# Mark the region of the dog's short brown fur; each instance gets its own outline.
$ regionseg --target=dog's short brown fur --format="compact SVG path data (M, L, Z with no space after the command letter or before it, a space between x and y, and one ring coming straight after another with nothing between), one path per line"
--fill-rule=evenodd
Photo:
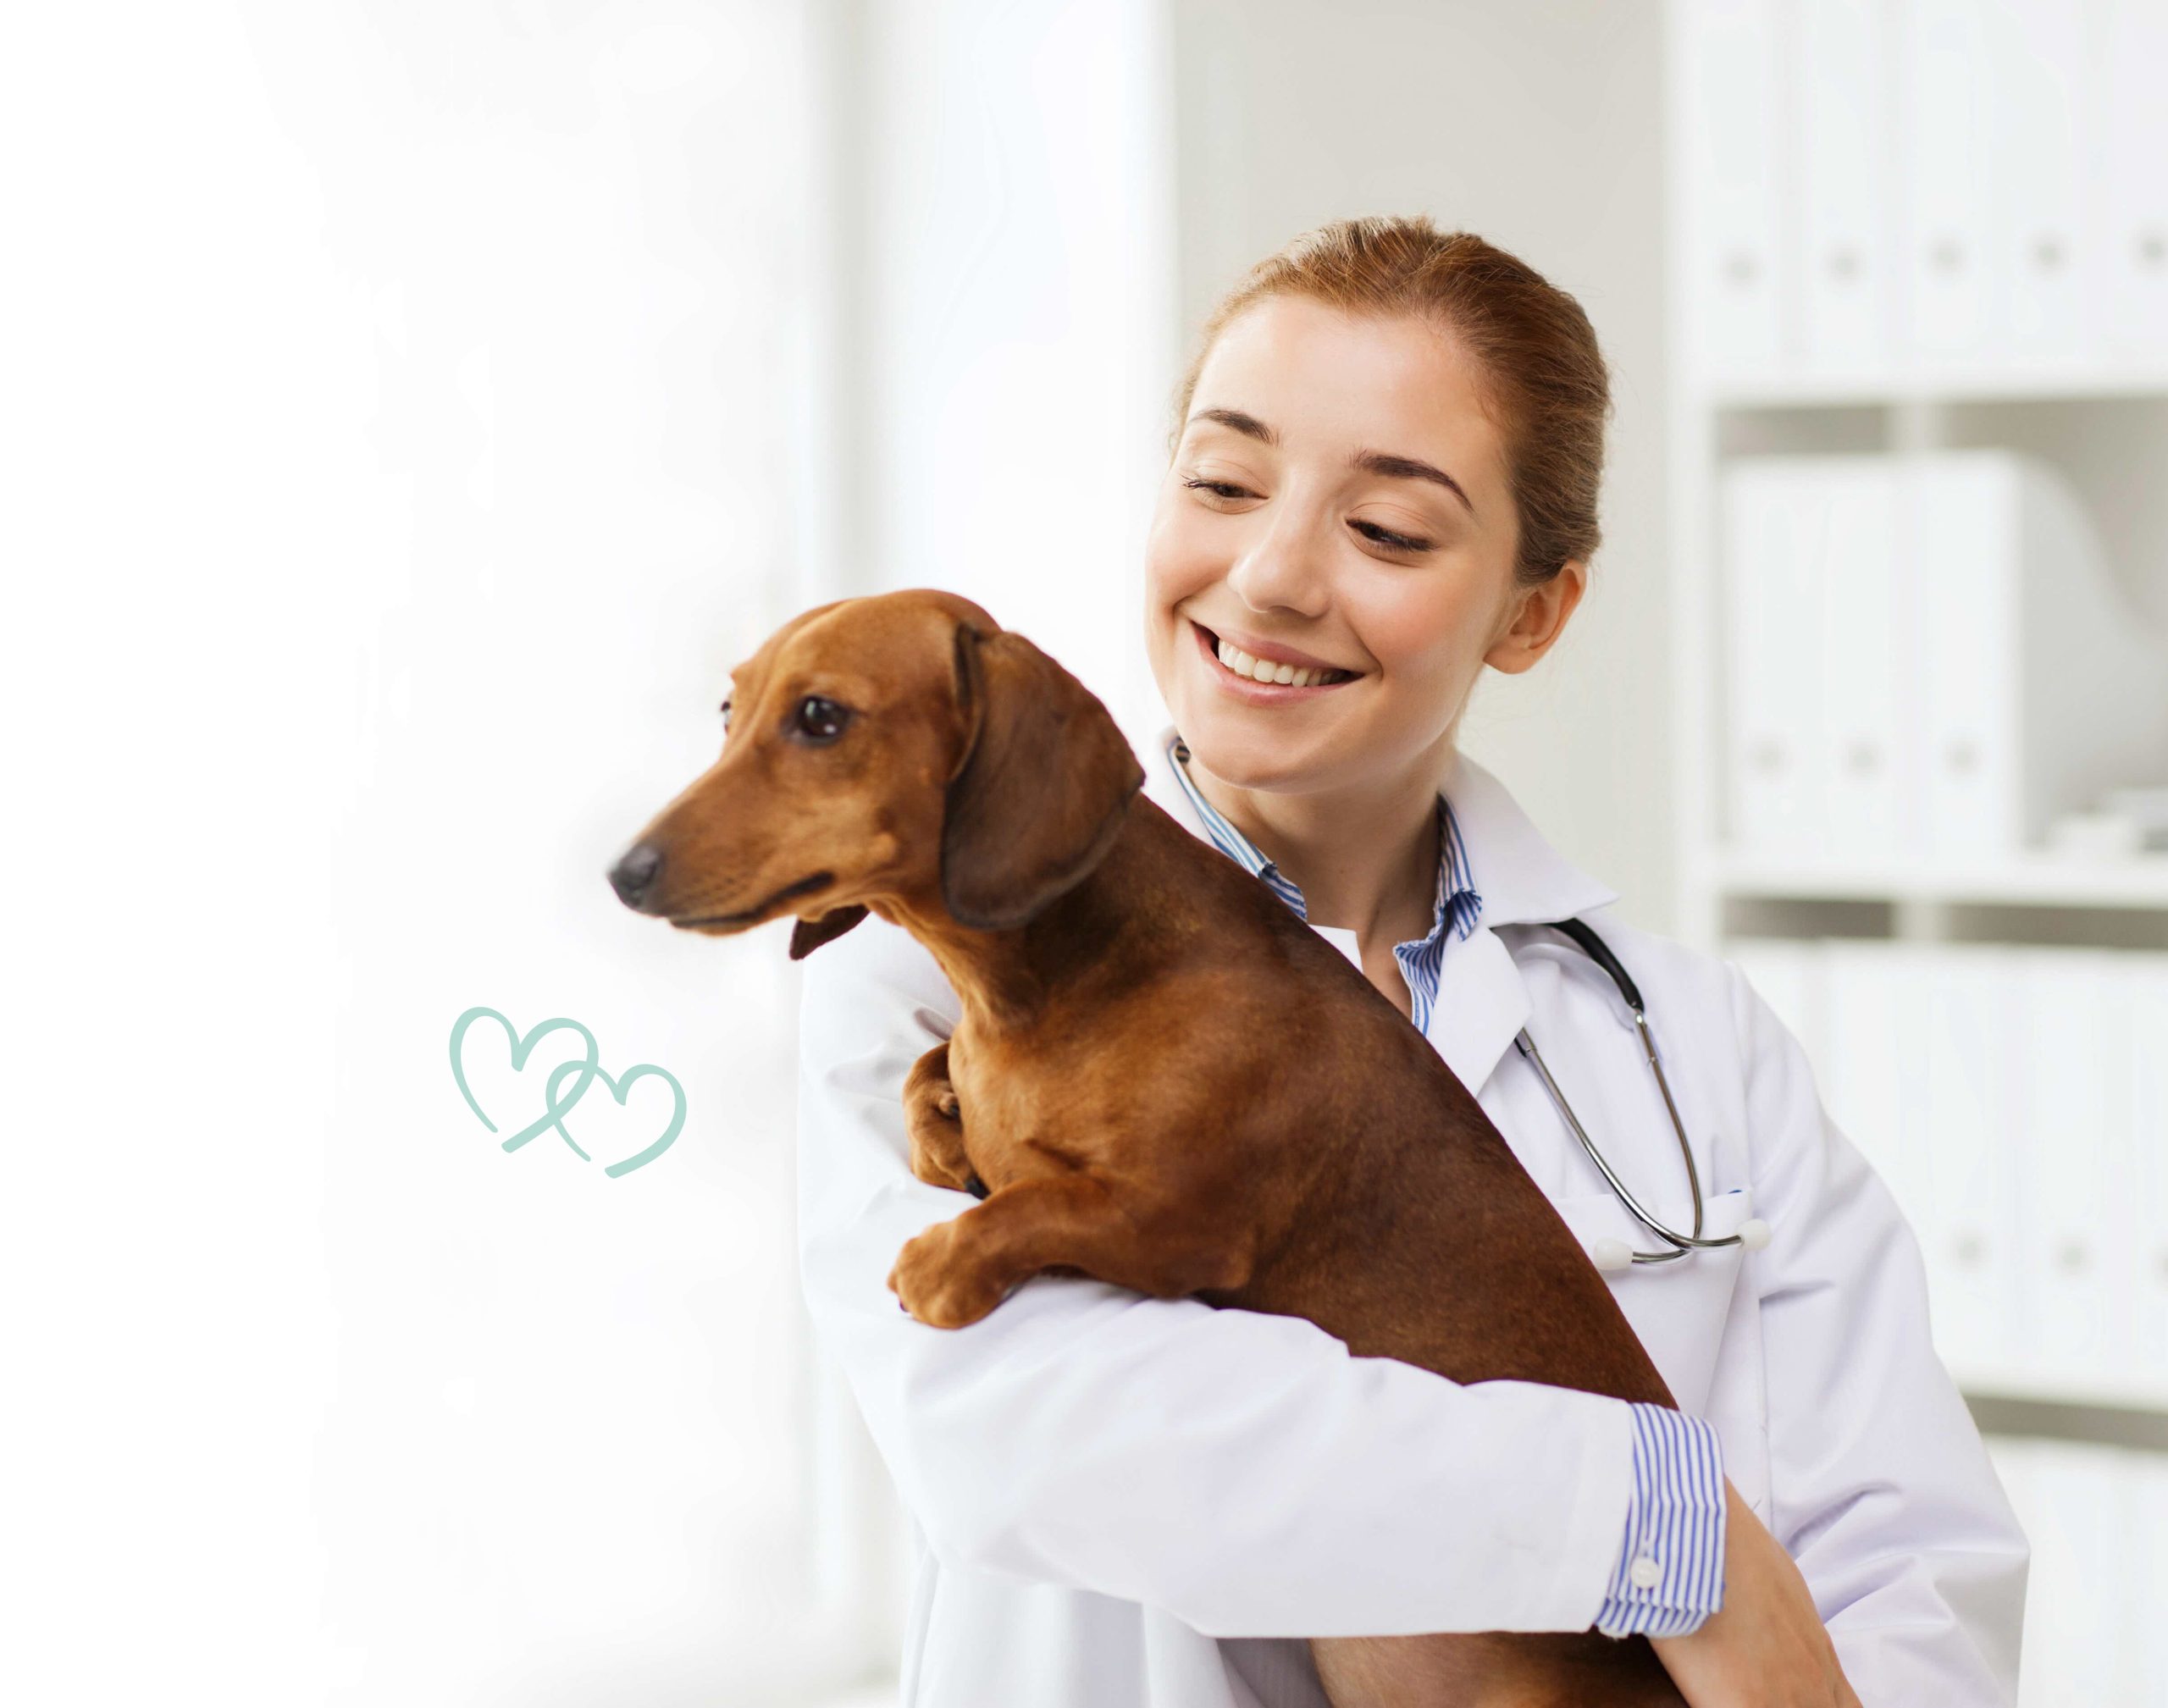
M1265 887L1139 793L1144 772L1104 706L1051 657L958 595L916 589L819 605L788 622L736 672L729 733L720 760L653 820L613 876L628 903L689 929L725 935L791 912L796 959L875 913L909 931L937 957L963 1006L953 1036L918 1059L903 1087L915 1174L984 1199L904 1245L889 1284L921 1322L954 1329L978 1321L1035 1274L1078 1272L1149 1294L1308 1318L1363 1356L1391 1356L1463 1383L1514 1378L1670 1405L1672 1397L1596 1269L1464 1086L1402 1012ZM1319 1672L1338 1705L1679 1703L1646 1641L1586 1632L1313 1639Z

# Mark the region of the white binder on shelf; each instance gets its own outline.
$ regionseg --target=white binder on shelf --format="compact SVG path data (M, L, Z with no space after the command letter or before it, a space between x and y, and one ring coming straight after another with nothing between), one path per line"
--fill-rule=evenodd
M1824 589L1821 578L1831 531L1829 505L1796 459L1753 459L1737 462L1723 476L1721 544L1727 646L1723 662L1728 703L1726 765L1730 841L1740 851L1791 860L1820 860L1831 854L1821 760L1826 677L1820 655Z
M2091 806L2104 790L2168 773L2168 643L2116 583L2077 494L2049 465L2012 452L1987 450L1893 456L1734 458L1722 475L1721 585L1725 605L1728 819L1735 850L1799 865L1872 865L1920 857L1976 867L2037 846L2057 815Z
M1900 1035L1916 1041L1916 1050L1899 1050L1916 1156L1911 1172L1919 1207L1912 1217L1926 1261L1936 1350L1958 1377L2024 1368L2027 1361L2019 1326L2022 1250L2028 1240L2019 1190L2015 1059L2022 1035L2018 1024L2018 953L1994 944L1894 945L1892 948L1914 970L1916 997Z
M1723 953L1737 965L1754 989L1797 1039L1819 1080L1825 1059L1822 1033L1822 960L1819 945L1813 941L1773 938L1734 938L1725 942Z
M1907 526L1921 575L1922 604L1936 619L1921 632L1921 668L1925 687L1921 730L1924 766L1925 853L1944 859L1990 859L2019 846L2020 738L2014 588L2021 575L2014 486L2000 461L1955 462L1939 456L1916 460L1907 488Z
M1902 196L1903 260L1900 270L1903 333L1912 365L1925 373L1975 371L1992 360L2003 297L1995 170L1997 54L1991 7L1977 0L1900 0L1899 17L1901 137L1897 159Z
M1922 1220L1932 1210L1922 1124L1922 1053L1913 1044L1924 996L1927 951L1918 946L1831 938L1820 946L1822 973L1823 1063L1819 1077L1825 1108L1834 1122L1884 1180L1925 1245Z
M1862 384L2106 371L2111 363L2168 367L2168 6L2142 0L1674 0L1684 202L1682 246L1691 362L1701 379L1749 385L1802 375Z
M2126 1700L2145 1703L2149 1689L2158 1701L2162 1681L2168 1680L2168 1622L2160 1617L2162 1608L2168 1607L2168 1452L2132 1453L2127 1462L2135 1550L2123 1583L2122 1628L2132 1633L2137 1649L2132 1659L2137 1687Z
M2152 1682L2140 1675L2140 1650L2158 1615L2143 1629L2127 1627L2121 1619L2123 1582L2140 1545L2130 1506L2142 1468L2127 1450L2076 1442L2043 1440L2030 1445L2023 1480L2030 1509L2019 1511L2032 1550L2021 1650L2020 1705L2139 1704L2158 1700L2145 1693Z
M2040 1518L2033 1478L2033 1465L2043 1452L2053 1451L2057 1444L2027 1437L1988 1434L1983 1438L1998 1479L2028 1541ZM2018 1708L2044 1708L2057 1686L2035 1662L2032 1643L2040 1622L2041 1578L2034 1548L2035 1562L2028 1572L2026 1613L2021 1639Z
M1983 1442L1988 1453L1996 1477L2018 1518L2021 1527L2028 1525L2032 1502L2029 1487L2030 1466L2035 1443L2032 1438L1983 1432Z
M1983 20L1994 58L1995 171L1994 269L2005 282L2004 320L1994 343L1997 367L2070 372L2095 356L2101 293L2097 169L2095 166L2097 86L2093 52L2096 6L2071 0L1973 0Z
M2105 194L2101 244L2104 304L2104 342L2122 361L2155 373L2168 369L2168 97L2162 88L2168 68L2168 7L2160 0L2103 0L2102 180Z
M1893 356L1895 191L1889 180L1894 141L1894 17L1887 0L1817 0L1797 9L1789 130L1800 229L1796 252L1803 368L1820 379L1856 378L1872 384L1886 378Z
M2131 1164L2125 1224L2129 1232L2121 1252L2121 1284L2129 1293L2131 1367L2160 1391L2168 1393L2168 953L2132 953L2125 982L2133 1043L2127 1062L2133 1081L2131 1097ZM2168 1564L2164 1564L2162 1606L2168 1606ZM2168 1562L2168 1525L2160 1532L2165 1562ZM2160 1676L2168 1678L2168 1664Z
M2124 1274L2134 1230L2126 1213L2133 1172L2134 1055L2127 957L2111 950L2031 948L2010 952L2020 976L2013 1004L2019 1087L2013 1145L2021 1235L2018 1256L2025 1363L2029 1374L2082 1390L2111 1387L2131 1371L2132 1302Z
M1821 731L1810 762L1820 773L1828 857L1844 865L1881 865L1911 855L1920 846L1918 746L1911 738L1916 719L1912 638L1917 633L1916 584L1905 572L1900 511L1900 465L1885 457L1831 459L1817 477L1828 516L1823 555L1814 572L1821 593L1817 649L1824 694Z
M2038 845L2054 816L2089 805L2107 788L2159 776L2168 752L2168 647L2116 584L2077 495L2055 470L2034 459L1994 450L1927 454L1906 460L1904 552L1919 572L1919 694L1926 853L1933 859L1977 865Z
M1703 378L1729 383L1778 378L1786 366L1785 310L1781 296L1789 269L1784 256L1782 41L1777 0L1678 0L1679 53L1686 169L1685 266L1691 360Z
M1904 859L1918 852L1922 836L1916 667L1919 591L1905 546L1900 462L1882 456L1740 458L1725 473L1723 583L1728 615L1730 709L1728 768L1733 844L1741 851L1796 864L1867 865Z

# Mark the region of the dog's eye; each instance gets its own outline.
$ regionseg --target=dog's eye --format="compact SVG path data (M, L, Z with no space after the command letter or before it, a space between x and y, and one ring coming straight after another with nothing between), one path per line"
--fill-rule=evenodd
M799 703L796 720L798 730L809 738L817 742L831 741L841 733L849 716L847 709L830 699L818 696L808 696Z

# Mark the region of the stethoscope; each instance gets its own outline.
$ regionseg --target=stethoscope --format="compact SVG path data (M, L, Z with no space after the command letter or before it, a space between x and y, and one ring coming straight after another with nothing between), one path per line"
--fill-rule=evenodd
M1589 1253L1598 1270L1623 1271L1631 1265L1673 1262L1694 1250L1736 1246L1750 1251L1765 1248L1771 1236L1767 1222L1757 1218L1745 1221L1735 1234L1717 1239L1702 1238L1703 1208L1695 1159L1655 1048L1640 993L1626 971L1592 927L1579 919L1569 918L1547 923L1547 927L1572 937L1612 978L1633 1014L1648 1061L1662 1096L1684 1164L1693 1209L1693 1233L1688 1235L1673 1230L1644 1208L1597 1149L1548 1070L1524 1027L1514 1042L1524 1057L1531 1062L1574 1136L1624 1208L1673 1249L1653 1252L1634 1251L1624 1240L1606 1237L1592 1241Z

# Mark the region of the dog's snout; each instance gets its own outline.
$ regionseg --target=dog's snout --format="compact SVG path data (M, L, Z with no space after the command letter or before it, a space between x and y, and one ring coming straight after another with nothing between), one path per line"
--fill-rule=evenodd
M629 908L638 909L652 889L663 865L663 853L651 843L638 843L623 855L608 874L611 886L622 902Z

